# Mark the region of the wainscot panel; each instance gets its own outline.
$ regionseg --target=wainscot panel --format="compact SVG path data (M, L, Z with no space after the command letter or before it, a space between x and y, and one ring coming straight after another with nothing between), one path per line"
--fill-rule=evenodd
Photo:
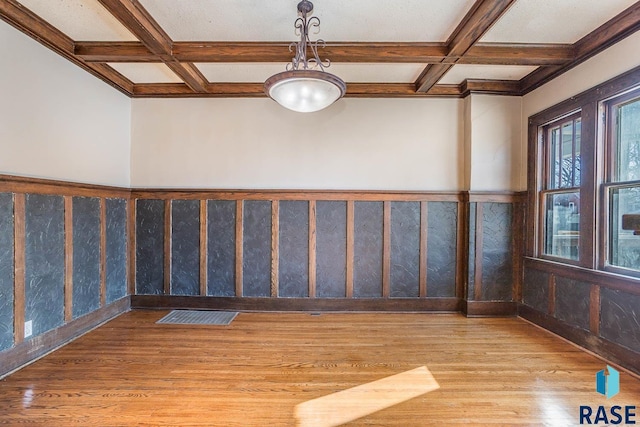
M383 202L354 202L354 298L378 298L382 296L383 266Z
M243 296L254 297L269 297L271 293L271 244L272 232L271 228L272 206L270 201L257 201L249 200L244 202L243 235Z
M455 297L456 284L457 244L458 203L450 202L428 202L428 235L427 240L428 244L427 255L427 296L432 297Z
M540 270L525 268L523 287L523 303L535 309L546 313L549 305L549 274Z
M299 297L308 297L309 291L309 213L309 203L305 201L280 201L279 206L279 282L278 296L290 298Z
M163 200L137 200L136 213L136 294L162 294L164 290L164 239L165 205Z
M13 208L13 194L9 193L0 193L0 351L10 348L13 344L14 340L14 233Z
M25 205L25 241L26 245L25 256L25 322L32 322L32 335L29 339L62 325L64 321L65 305L65 257L64 200L62 196L34 194L27 194Z
M555 304L555 312L558 319L580 328L587 330L589 329L589 318L590 312L589 308L590 298L590 284L583 282L560 277L556 277L555 280L556 285L555 290L556 303Z
M316 240L317 280L317 297L334 298L345 298L346 292L346 202L340 201L317 201L316 206Z
M640 296L630 294L620 291L608 289L602 289L601 294L601 316L600 331L602 337L632 350L636 352L640 353ZM640 360L640 354L637 360Z
M235 234L236 214L236 201L224 200L207 200L207 295L220 297L229 296L235 296L235 258L236 238Z
M482 221L482 277L481 300L488 301L511 301L513 285L513 248L512 244L513 236L512 224L513 220L513 208L511 203L483 203L482 210L483 214Z
M171 295L199 295L199 285L200 233L200 202L196 200L174 200L171 204Z
M100 264L101 260L100 251L100 202L99 198L81 197L74 197L72 205L73 263L73 301L72 308L73 318L77 318L97 309L100 307Z
M390 287L390 297L398 297L414 298L419 296L420 244L420 202L391 202L391 228L390 232L391 246Z
M106 198L106 261L106 303L109 304L127 295L127 201L123 199Z

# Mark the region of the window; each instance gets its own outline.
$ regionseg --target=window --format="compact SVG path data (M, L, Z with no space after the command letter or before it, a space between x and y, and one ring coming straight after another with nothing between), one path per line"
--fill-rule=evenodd
M581 127L581 119L579 113L551 123L543 127L544 148L546 161L545 169L546 173L544 189L541 193L541 203L544 208L544 249L543 254L551 256L575 260L579 260L580 208L580 192L581 170L580 163Z
M625 215L640 215L640 66L621 75L529 117L528 198L527 236L526 255L535 263L551 261L585 269L614 273L605 277L614 282L639 284L640 274L640 236L624 229Z
M616 98L604 103L608 125L606 134L608 159L607 166L607 183L605 187L608 200L608 238L607 265L624 269L640 271L640 238L633 235L633 230L622 230L622 214L640 214L640 89Z

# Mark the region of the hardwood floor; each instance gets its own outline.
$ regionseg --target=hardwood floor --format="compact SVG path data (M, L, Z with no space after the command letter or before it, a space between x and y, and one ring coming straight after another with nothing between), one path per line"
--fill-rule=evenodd
M317 316L301 313L241 313L230 326L184 326L155 324L167 311L138 311L126 313L33 364L0 381L0 423L12 425L80 426L155 425L256 426L330 426L360 415L345 426L499 425L579 425L579 405L599 406L630 405L640 406L640 379L620 370L620 393L609 400L595 392L595 375L607 363L518 318L471 319L455 314L329 313ZM310 407L316 419L304 418Z

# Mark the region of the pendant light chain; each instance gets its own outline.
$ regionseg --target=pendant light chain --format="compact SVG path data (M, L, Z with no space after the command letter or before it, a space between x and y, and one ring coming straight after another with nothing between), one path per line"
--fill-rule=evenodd
M320 21L319 17L314 17L308 18L308 14L313 11L313 4L307 0L303 0L298 5L298 11L302 16L297 19L294 24L297 33L300 32L300 41L291 43L288 50L297 52L289 65L287 64L286 70L299 70L320 69L321 71L330 66L330 60L323 61L319 58L318 47L325 47L326 43L322 38L315 41L311 41L309 35L310 29L317 28L319 33ZM313 56L312 58L307 58L307 49L311 49Z

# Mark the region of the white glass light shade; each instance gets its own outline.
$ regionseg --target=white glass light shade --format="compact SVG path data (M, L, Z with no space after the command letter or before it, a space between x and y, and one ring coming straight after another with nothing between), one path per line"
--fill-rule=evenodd
M315 70L296 70L279 73L269 78L265 83L265 93L285 108L298 112L313 112L321 110L327 107L343 96L346 90L346 85L341 79L334 75L326 72Z

